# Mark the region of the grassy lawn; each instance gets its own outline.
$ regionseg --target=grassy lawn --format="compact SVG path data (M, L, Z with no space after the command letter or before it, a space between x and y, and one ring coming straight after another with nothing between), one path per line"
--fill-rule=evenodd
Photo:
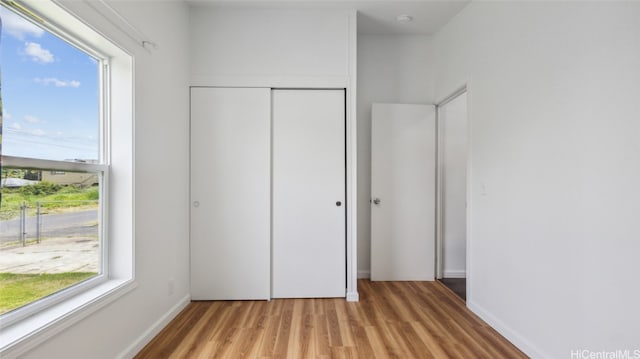
M24 274L0 273L0 314L4 313L54 293L96 275L98 273L80 272L75 272L71 273L47 274Z
M36 203L41 201L41 209L42 213L59 213L63 212L97 208L98 207L99 191L98 187L59 186L59 188L54 187L44 191L34 191L29 189L33 188L47 186L45 182L45 185L27 186L18 189L2 188L2 203L0 209L0 220L8 220L20 217L20 207L25 200L29 208L28 215L34 217L36 209Z

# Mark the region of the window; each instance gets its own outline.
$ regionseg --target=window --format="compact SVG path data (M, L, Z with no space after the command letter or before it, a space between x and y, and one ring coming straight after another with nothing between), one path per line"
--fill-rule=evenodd
M1 175L2 195L0 206L0 280L0 313L6 321L17 320L33 312L40 302L54 303L82 288L101 282L108 276L102 253L104 246L102 193L106 191L108 167L101 110L105 83L103 78L106 61L97 51L64 39L53 30L29 20L39 18L25 11L15 13L3 5L0 9L2 24L1 44L3 120L2 152L4 165Z
M133 57L54 2L33 0L14 1L0 0L1 38L0 116L1 193L0 204L0 282L0 323L3 339L0 345L0 355L18 355L39 342L55 334L135 287L133 277ZM38 290L36 294L24 290L26 284Z

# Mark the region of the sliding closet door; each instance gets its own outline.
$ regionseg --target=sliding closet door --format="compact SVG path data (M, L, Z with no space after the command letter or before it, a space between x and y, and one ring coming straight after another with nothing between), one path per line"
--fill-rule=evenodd
M345 238L346 234L345 171L345 90L273 90L272 95L273 116L272 203L273 298L309 297L344 297L346 290Z
M246 88L192 88L191 93L191 291L193 300L270 299L270 89Z

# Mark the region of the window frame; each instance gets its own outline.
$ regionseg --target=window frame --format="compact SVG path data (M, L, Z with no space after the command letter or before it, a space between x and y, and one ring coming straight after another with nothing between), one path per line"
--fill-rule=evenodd
M59 38L70 46L74 47L97 61L98 74L98 157L98 164L75 161L52 160L37 158L29 158L13 156L2 156L3 167L55 171L90 173L96 174L99 179L98 233L99 237L99 273L94 276L6 313L0 314L1 323L0 328L10 325L89 289L105 282L109 277L109 266L108 249L109 239L107 231L108 225L108 211L104 210L108 203L109 185L109 157L110 150L108 140L110 119L105 110L110 108L106 94L110 93L109 82L109 58L99 51L73 37L69 33L36 14L22 5L15 2L7 3L3 1L1 6L19 16L25 20Z
M0 316L0 357L17 357L136 288L134 266L135 236L135 208L134 193L135 183L134 160L134 57L132 52L121 46L77 16L62 4L54 1L22 0L18 3L12 0L0 0L5 8L24 17L36 19L38 25L93 57L100 63L100 127L99 160L98 164L6 156L2 156L3 166L11 167L96 173L100 179L100 196L101 274L95 276L63 290Z

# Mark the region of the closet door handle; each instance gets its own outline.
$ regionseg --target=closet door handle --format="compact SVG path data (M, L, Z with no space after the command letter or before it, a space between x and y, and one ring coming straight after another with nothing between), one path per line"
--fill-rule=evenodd
M337 201L336 204L336 206L340 207L342 204L342 202L341 201Z

